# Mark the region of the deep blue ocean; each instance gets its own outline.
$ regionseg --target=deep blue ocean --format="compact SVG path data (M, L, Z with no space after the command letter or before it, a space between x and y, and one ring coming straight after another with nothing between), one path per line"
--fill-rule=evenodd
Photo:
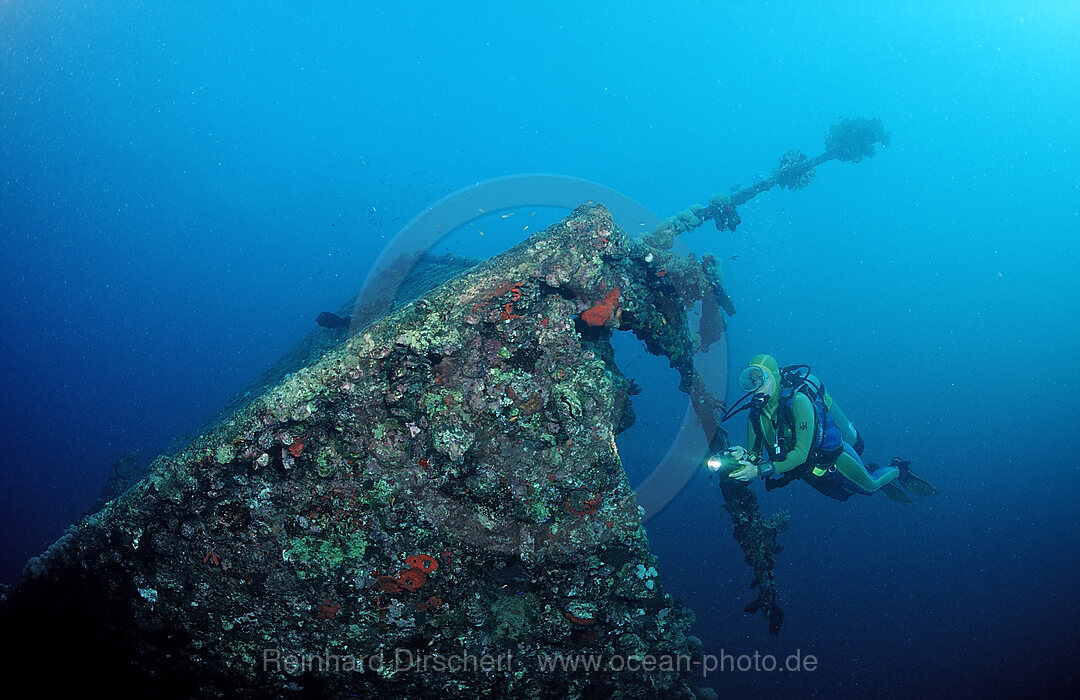
M729 402L739 397L733 380L752 354L769 351L783 364L808 363L866 437L869 460L905 456L942 493L907 505L878 496L834 503L800 482L768 493L755 484L763 510L791 512L776 572L787 620L779 637L741 609L755 596L715 482L702 470L647 527L665 588L691 606L707 653L816 656L815 672L720 672L707 679L723 696L1039 696L1077 692L1080 457L1080 2L814 2L345 3L77 2L11 0L0 4L0 421L0 581L15 583L25 562L90 511L115 459L133 449L144 462L194 433L235 395L358 290L379 251L425 206L474 183L514 174L551 173L599 182L664 217L771 172L778 156L792 147L817 156L830 125L845 117L878 117L891 134L891 144L860 164L827 162L805 190L766 192L740 209L742 223L734 233L704 228L680 238L693 252L718 256L738 312L730 321L725 349L703 359L728 364ZM662 456L687 407L674 372L630 338L616 338L619 362L645 389L635 402L638 423L618 440L632 483L644 478ZM548 209L474 223L445 241L446 250L479 258L497 253L569 212ZM728 424L734 442L745 441L745 418Z

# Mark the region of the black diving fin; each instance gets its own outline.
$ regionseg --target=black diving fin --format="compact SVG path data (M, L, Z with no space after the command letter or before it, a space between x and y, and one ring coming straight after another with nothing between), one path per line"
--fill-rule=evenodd
M892 500L905 503L912 503L913 501L903 489L893 480L878 489L882 493ZM867 470L872 474L879 469L878 464L869 461L866 465Z
M912 500L905 491L893 482L891 482L878 489L892 500L907 503L912 503Z
M937 489L924 479L914 474L910 468L910 460L903 460L899 458L893 458L889 466L895 466L899 469L900 473L896 480L901 485L915 495L922 497L934 495L938 494Z

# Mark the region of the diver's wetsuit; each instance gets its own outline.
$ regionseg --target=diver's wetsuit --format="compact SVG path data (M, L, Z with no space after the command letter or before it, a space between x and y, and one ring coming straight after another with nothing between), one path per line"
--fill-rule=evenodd
M800 467L810 467L801 477L824 494L838 500L845 500L853 493L871 495L901 474L898 468L891 466L869 471L852 445L858 441L857 431L832 399L825 391L824 403L830 417L840 430L843 439L842 450L833 463L808 465L818 425L813 403L803 392L795 392L791 407L794 418L794 445L779 459L772 459L772 465L779 477ZM776 445L779 404L775 398L760 411L753 411L748 422L748 446L763 445L761 457L771 458L768 447ZM808 379L816 385L821 386L811 374Z

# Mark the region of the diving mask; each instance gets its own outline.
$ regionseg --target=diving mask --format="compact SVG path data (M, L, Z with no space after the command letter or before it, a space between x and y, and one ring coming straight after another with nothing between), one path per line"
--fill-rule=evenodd
M744 392L751 393L756 393L764 387L770 375L766 369L758 365L750 365L741 372L739 378L739 386Z

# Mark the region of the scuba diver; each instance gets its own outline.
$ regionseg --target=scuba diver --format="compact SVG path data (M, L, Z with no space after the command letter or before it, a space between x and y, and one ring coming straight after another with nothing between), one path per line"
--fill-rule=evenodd
M886 468L862 461L863 439L806 364L780 368L773 356L761 354L754 357L740 375L738 384L747 393L723 416L724 421L742 410L749 410L747 447L732 446L706 460L712 472L721 471L736 481L748 482L759 476L765 480L766 490L773 490L800 478L825 495L842 502L854 494L872 495L880 491L894 500L911 503L908 491L918 496L934 495L938 492L930 483L912 473L909 462L895 457Z

